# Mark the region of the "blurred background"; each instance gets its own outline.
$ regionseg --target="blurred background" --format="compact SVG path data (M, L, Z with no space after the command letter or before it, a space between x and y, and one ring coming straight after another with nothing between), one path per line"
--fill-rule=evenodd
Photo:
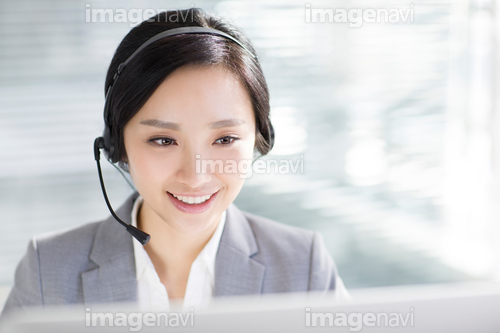
M288 224L321 231L348 289L382 286L497 279L500 273L499 182L500 163L499 113L500 35L499 1L458 0L440 1L260 1L166 1L0 0L0 222L3 236L0 245L0 284L4 291L11 287L16 266L32 236L102 219L109 215L100 190L92 148L94 138L101 135L103 127L104 78L112 55L120 41L136 22L88 22L87 9L150 9L154 10L199 7L222 16L243 29L255 45L271 91L272 119L276 132L276 147L268 158L303 161L303 172L292 174L253 174L235 203L241 208ZM307 21L307 8L391 8L412 9L413 23L364 23L356 29L347 23ZM111 164L103 162L104 175L111 202L117 208L132 191Z

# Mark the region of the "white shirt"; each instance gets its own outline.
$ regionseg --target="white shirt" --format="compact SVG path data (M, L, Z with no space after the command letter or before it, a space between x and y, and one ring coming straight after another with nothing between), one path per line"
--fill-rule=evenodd
M224 211L220 221L213 235L192 264L189 275L183 303L183 309L188 309L207 305L213 295L215 275L215 260L226 218L226 211ZM170 305L168 294L166 289L161 282L157 273L147 253L142 245L138 241L134 240L133 242L136 269L137 289L137 301L140 308L144 310L169 311ZM137 215L143 200L140 195L134 203L131 215L133 226L137 227Z

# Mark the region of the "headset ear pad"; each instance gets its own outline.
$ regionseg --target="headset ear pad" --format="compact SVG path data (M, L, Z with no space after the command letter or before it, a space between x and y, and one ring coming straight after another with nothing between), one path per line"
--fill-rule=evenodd
M268 126L269 136L268 141L269 147L269 151L272 150L273 146L274 146L275 134L274 129L270 120L268 120Z
M116 154L115 144L114 140L111 134L111 129L107 125L103 133L104 145L104 152L108 160L109 160L113 163L119 162L119 158L117 152Z

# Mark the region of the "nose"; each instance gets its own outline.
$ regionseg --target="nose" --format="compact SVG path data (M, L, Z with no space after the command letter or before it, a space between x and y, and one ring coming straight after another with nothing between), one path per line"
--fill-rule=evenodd
M182 161L177 172L177 180L181 183L192 189L201 188L206 184L210 183L212 176L204 166L202 162L201 155L192 151L186 151L182 157Z

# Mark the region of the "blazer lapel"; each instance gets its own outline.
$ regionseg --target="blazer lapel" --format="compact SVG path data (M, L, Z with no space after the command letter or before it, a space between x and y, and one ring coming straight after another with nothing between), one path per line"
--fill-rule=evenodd
M246 218L240 210L232 203L227 210L226 221L216 257L215 270L214 296L223 296L253 294L261 294L265 270L265 266L251 258L258 252L258 247L252 230Z
M90 304L114 302L133 302L137 300L137 288L133 240L129 233L111 217L110 217L101 223L95 237L90 256L90 260L96 264L96 268L82 273L83 295L85 304ZM265 270L265 266L252 258L259 250L252 230L246 218L241 211L232 204L227 210L226 221L216 258L215 269L214 296L223 296L253 294L261 294ZM124 222L130 223L133 204L139 194L134 193L116 212Z
M82 273L83 295L85 304L89 304L113 302L132 302L136 300L137 289L134 253L131 235L111 217L101 223L96 233L93 246L90 255L90 260L94 262L98 267ZM138 195L135 192L116 212L125 223L131 223L131 213L133 204Z

